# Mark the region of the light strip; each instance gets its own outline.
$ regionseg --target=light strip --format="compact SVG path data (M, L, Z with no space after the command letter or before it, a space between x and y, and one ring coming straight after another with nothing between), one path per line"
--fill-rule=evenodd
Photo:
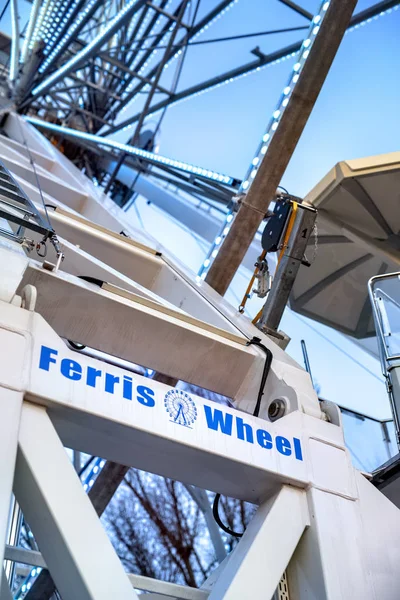
M259 166L278 127L282 115L285 110L306 61L309 55L311 48L320 28L321 23L331 2L324 0L320 6L319 10L312 20L306 37L303 42L294 65L287 84L283 90L276 108L273 112L265 133L262 138L257 150L239 190L239 193L246 193L255 177L257 173ZM224 239L228 233L232 225L235 216L232 210L227 215L221 229L211 245L208 253L198 273L198 277L204 280L213 261L218 254Z
M240 79L259 72L264 69L296 56L298 52L291 52L263 65L258 66L251 70L229 78L184 97L168 101L168 109L172 106L176 106L181 103L206 93L210 91L229 84ZM384 10L377 15L368 18L356 25L350 27L346 30L345 34L349 33L374 21L399 9L398 5L395 6ZM165 108L165 104L158 109L155 105L147 114L155 116ZM120 129L113 131L114 134L117 131L127 131L136 125L136 120ZM130 107L134 102L135 98L130 101Z
M30 41L34 28L37 16L39 11L40 5L40 0L34 0L29 17L29 21L25 38L21 54L21 62L24 63L28 56L29 47Z
M61 78L89 55L104 44L107 39L112 35L133 12L145 4L145 0L130 0L125 6L109 23L90 43L68 61L65 64L32 90L33 97L48 89L53 84Z
M55 18L59 18L54 14L56 8L59 10L59 8L54 0L51 0L48 5L44 14L42 22L40 26L34 35L32 40L32 44L30 45L30 49L33 49L35 43L41 39L44 40L51 25L51 23L55 23Z
M26 116L25 119L30 123L37 126L57 132L65 136L69 136L93 142L99 145L113 148L127 153L128 154L148 159L154 162L196 175L205 179L218 182L227 185L234 186L236 181L233 177L187 163L166 157L129 145L125 144L96 135L60 126L31 117Z
M72 3L68 0L63 0L57 7L57 13L49 23L47 28L45 31L44 40L46 43L44 50L44 55L47 57L53 49L61 32L67 24L73 12L76 8L79 0L74 0ZM76 15L77 19L79 19L79 15Z
M10 67L9 71L10 81L13 82L15 81L18 75L19 63L19 41L20 37L18 19L19 19L17 3L17 0L11 0L11 10L12 32L11 48L10 59Z
M52 4L51 0L44 0L42 5L37 19L35 23L34 31L29 44L29 50L33 50L35 44L39 39L39 34L43 23L49 11L51 12L52 8Z
M45 60L41 65L39 69L40 73L44 72L59 55L67 45L78 29L85 18L92 9L97 4L98 0L90 0L87 6L82 10L74 21L70 26L64 37L59 42L52 50ZM71 5L60 26L61 29L68 21L79 0L77 0Z

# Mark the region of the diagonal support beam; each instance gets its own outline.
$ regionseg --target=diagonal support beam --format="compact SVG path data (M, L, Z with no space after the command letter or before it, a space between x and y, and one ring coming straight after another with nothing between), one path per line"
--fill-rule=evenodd
M147 4L149 7L158 13L168 18L169 19L178 23L182 26L189 30L190 26L180 21L179 17L176 16L172 14L158 6L148 1Z
M309 20L313 19L313 15L308 11L296 3L291 0L279 0L280 2L288 7L297 13Z
M206 282L221 295L225 294L247 251L275 195L278 187L313 109L350 20L358 0L332 0L321 3L318 15L321 23L316 30L310 27L309 36L303 43L310 47L309 55L304 52L294 67L288 83L289 91L288 102L284 107L283 100L276 117L271 118L268 130L269 140L265 155L261 155L260 164L250 188L248 179L242 189L247 191L245 201L241 203L238 213L220 247L219 251L206 276Z
M58 436L44 408L25 403L23 407L21 421L17 462L14 485L17 499L41 549L47 565L64 600L110 600L110 598L123 598L127 600L137 600L138 596L132 588L128 578L86 494Z
M221 84L234 80L234 79L276 62L283 58L287 58L299 51L302 45L302 41L298 41L272 53L267 55L262 59L257 59L235 68L217 76L185 89L154 105L149 113L152 114L166 107L177 103L182 100L211 89ZM400 0L384 0L353 16L348 25L347 29L354 27L400 4ZM102 134L107 136L133 124L139 119L140 113L138 113L107 130ZM128 102L132 99L134 95L140 91L139 87L128 96ZM152 76L153 70L148 76Z
M106 52L100 53L100 58L106 62L116 67L120 70L126 73L132 77L132 78L136 78L145 83L151 85L152 81L148 78L142 75L138 72L133 70L128 67L123 63L115 58L111 56ZM159 91L165 94L170 95L170 91L158 84L156 86Z
M262 504L247 528L241 540L231 555L227 564L212 589L209 600L237 600L251 597L251 600L264 600L272 598L282 576L297 546L304 531L311 524L307 502L306 491L283 485L281 490L272 498Z
M209 26L218 16L228 9L233 4L234 0L222 0L218 5L201 19L186 33L184 37L180 39L179 44L182 48L192 39L203 30ZM157 45L161 40L164 34L168 29L170 25L169 24L167 30L163 32L161 37L158 36L154 39L153 48L149 47L149 52L145 54L139 64L134 67L137 71L147 61ZM141 82L129 93L118 108L121 109L129 103L133 98L137 94L142 90L145 84ZM152 79L156 74L160 65L160 62L153 67L147 75L148 79ZM176 48L172 48L167 54L167 61L171 60L176 53ZM111 128L102 135L109 135L114 130ZM118 131L120 128L118 125L117 127ZM128 85L131 81L127 81Z
M374 202L360 181L354 178L344 180L341 184L341 187L353 197L374 220L388 237L395 233L392 229L382 213L378 207Z

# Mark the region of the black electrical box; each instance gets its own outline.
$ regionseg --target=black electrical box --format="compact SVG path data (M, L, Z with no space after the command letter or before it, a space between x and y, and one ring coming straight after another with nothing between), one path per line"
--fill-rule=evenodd
M272 215L268 220L262 235L262 248L267 252L275 252L278 250L291 212L292 206L291 202L282 199L278 199L275 204L275 207Z

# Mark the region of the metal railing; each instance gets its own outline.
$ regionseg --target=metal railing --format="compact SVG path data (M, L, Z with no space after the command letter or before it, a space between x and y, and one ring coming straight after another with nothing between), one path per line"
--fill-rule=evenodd
M368 283L368 289L372 307L382 371L385 378L387 390L392 410L396 432L397 441L400 449L400 272L375 276Z

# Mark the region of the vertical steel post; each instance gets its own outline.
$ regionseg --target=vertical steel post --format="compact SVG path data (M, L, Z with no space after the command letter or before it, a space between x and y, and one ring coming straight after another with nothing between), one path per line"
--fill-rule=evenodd
M17 450L18 440L18 434L23 397L22 393L0 386L0 410L2 416L0 422L0 452L2 459L0 462L0 564L3 564L4 552L7 536L9 513ZM0 579L5 576L3 568L0 572Z
M278 265L271 289L263 308L261 317L257 325L259 329L268 331L268 329L277 330L287 303L296 277L299 269L302 263L309 238L313 230L316 218L316 210L310 207L299 205L297 210L293 228L288 241L287 247Z

